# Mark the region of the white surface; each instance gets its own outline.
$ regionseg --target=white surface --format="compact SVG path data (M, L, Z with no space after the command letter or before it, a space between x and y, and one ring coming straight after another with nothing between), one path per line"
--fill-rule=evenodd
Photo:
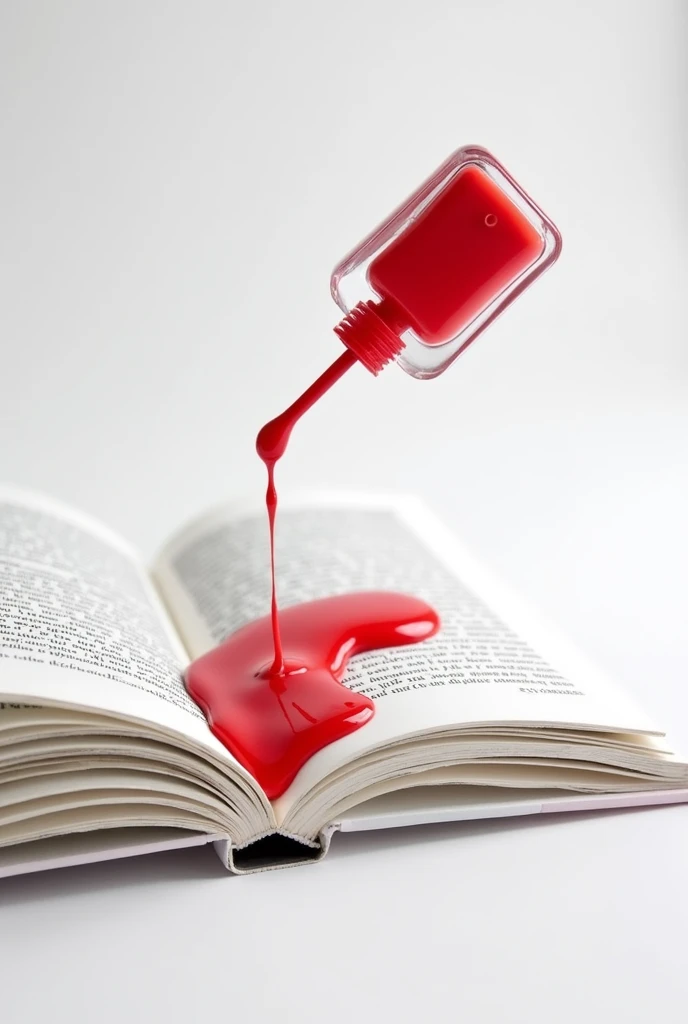
M238 492L264 486L251 436L337 353L327 277L333 264L456 146L472 140L491 147L562 228L563 260L441 380L418 384L392 368L376 381L355 369L299 430L280 476L282 484L418 489L470 545L644 701L686 744L688 733L686 621L688 381L685 298L688 255L686 78L688 11L678 2L460 3L456 0L257 3L15 2L0 11L2 436L0 475L74 502L119 528L147 552L188 513ZM683 1021L687 999L688 809L679 808L441 827L335 838L331 854L321 866L229 879L209 850L195 850L12 880L0 886L2 1021L153 1019L301 1020L316 1009L330 1020L464 1020L472 1022Z

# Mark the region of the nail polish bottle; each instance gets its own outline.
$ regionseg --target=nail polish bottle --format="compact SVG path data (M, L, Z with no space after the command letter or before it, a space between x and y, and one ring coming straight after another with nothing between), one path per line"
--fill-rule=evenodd
M457 150L414 194L335 268L331 279L332 295L346 315L335 330L343 343L375 374L393 358L410 375L424 380L439 375L526 288L557 259L561 249L561 236L553 223L491 154L479 147L471 146Z

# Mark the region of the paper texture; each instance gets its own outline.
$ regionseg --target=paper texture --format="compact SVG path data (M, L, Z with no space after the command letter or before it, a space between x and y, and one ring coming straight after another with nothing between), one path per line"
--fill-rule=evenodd
M0 500L0 700L41 704L66 704L142 721L186 736L245 773L209 731L203 715L184 689L181 673L189 659L147 575L131 548L113 533L90 519L47 499L8 489L1 489Z
M238 835L264 830L274 821L269 804L254 780L211 733L202 713L185 691L181 674L188 657L149 578L130 548L107 529L49 500L6 489L0 493L0 829L0 846L91 828L168 825Z

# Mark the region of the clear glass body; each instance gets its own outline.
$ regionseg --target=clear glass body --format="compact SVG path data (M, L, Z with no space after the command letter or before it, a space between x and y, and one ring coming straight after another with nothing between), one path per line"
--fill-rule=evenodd
M415 193L335 268L331 280L332 296L346 314L362 303L373 303L378 316L401 338L405 346L395 358L405 371L418 378L432 378L444 371L466 348L524 289L555 261L561 249L561 237L556 227L492 155L480 147L470 146L456 151Z

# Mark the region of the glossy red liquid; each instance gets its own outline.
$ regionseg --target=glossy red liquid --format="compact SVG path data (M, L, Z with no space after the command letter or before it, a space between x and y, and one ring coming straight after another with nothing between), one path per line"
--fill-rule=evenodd
M256 451L265 464L268 472L268 483L266 498L269 526L271 581L271 616L274 651L271 673L278 674L284 671L284 657L280 632L275 573L275 524L278 498L274 478L275 465L285 452L292 430L296 423L333 385L358 359L347 349L291 406L261 429L256 440Z
M186 672L186 689L204 712L213 733L258 781L270 800L284 793L306 761L326 745L357 730L375 714L373 700L352 691L341 683L350 656L368 650L414 643L433 635L439 628L438 614L424 601L396 593L370 592L332 597L287 608L279 616L282 644L287 656L280 673L274 673L272 620L269 616L247 625L215 649L194 662Z
M187 691L203 710L213 733L257 780L270 800L284 793L306 761L323 747L361 727L375 714L372 699L352 692L340 682L349 658L357 652L418 642L436 633L440 623L436 612L422 600L394 593L376 592L337 596L292 607L279 613L276 593L274 544L277 497L274 475L276 464L285 451L293 427L302 415L358 360L348 349L282 414L261 428L255 446L269 473L266 500L270 529L271 615L244 627L215 649L194 662L185 673Z
M406 229L375 258L368 269L368 281L381 300L378 310L387 323L399 331L410 327L425 344L440 344L454 337L530 266L538 259L544 248L544 239L502 189L478 165L469 165L457 173L455 177Z

